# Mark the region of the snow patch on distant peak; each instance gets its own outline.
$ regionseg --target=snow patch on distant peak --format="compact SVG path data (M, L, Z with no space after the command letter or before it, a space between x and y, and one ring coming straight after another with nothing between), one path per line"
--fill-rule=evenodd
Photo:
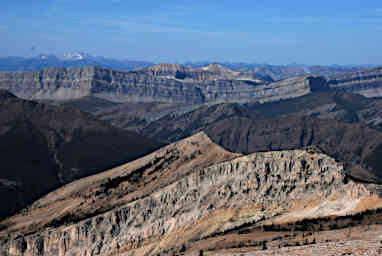
M90 55L89 54L78 52L80 53L68 53L63 55L62 59L65 60L82 60L88 57L90 57Z

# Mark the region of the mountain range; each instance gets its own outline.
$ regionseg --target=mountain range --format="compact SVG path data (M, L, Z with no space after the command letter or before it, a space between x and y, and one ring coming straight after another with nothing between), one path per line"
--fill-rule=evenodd
M89 95L114 102L158 102L194 104L209 103L236 102L242 103L251 102L267 102L303 96L315 91L342 91L355 93L370 97L377 97L382 96L381 81L382 68L377 68L326 77L322 76L298 76L274 82L269 76L261 76L251 71L241 72L230 70L216 64L201 68L191 68L173 64L161 64L156 66L132 71L119 71L96 67L66 68L48 68L38 71L0 72L0 88L8 90L22 98L40 100L65 100L82 98Z
M102 67L120 70L130 70L138 68L146 67L154 65L152 62L141 61L127 60L121 60L109 58L92 56L85 53L80 52L76 53L71 53L65 54L61 57L58 57L52 54L41 54L37 56L33 57L4 57L0 58L0 70L5 71L29 71L38 70L49 67L71 67L94 66L102 66Z
M128 103L108 105L98 99L87 97L83 99L61 102L60 104L77 107L115 126L142 134L164 143L170 143L187 137L203 130L215 142L233 152L246 154L261 151L294 149L312 146L316 146L331 156L345 163L345 170L352 176L365 181L374 182L382 182L382 171L377 159L381 158L382 137L381 98L370 99L360 95L342 92L315 92L302 97L275 102L264 103L232 104L197 105L169 103Z
M346 73L314 74L288 77L280 71L274 71L282 78L243 67L232 69L216 63L200 66L169 64L150 65L130 71L116 70L100 67L50 67L37 71L0 71L0 146L2 154L2 166L0 174L0 199L7 202L0 212L0 255L85 255L280 255L337 255L358 254L377 255L382 252L380 241L382 226L382 68L356 69ZM90 57L84 54L66 55L66 61L82 61Z
M145 68L156 65L156 63L145 61L139 61L123 59L116 59L99 56L95 56L82 52L75 52L71 53L67 53L62 56L58 56L51 54L40 54L34 57L0 57L0 71L27 71L40 70L49 67L72 67L95 66L119 70L133 70L139 68ZM284 65L272 65L264 63L249 63L219 62L218 64L226 68L241 72L246 71L252 71L262 76L270 76L274 81L301 75L331 75L355 71L363 69L370 68L370 66L364 65L349 65L345 66L337 65L329 65L325 66L296 64ZM194 68L207 66L215 62L206 61L204 62L187 62L181 65Z

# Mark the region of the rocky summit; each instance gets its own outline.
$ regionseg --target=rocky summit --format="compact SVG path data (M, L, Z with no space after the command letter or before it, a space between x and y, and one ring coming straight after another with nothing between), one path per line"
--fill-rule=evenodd
M76 181L47 195L22 212L1 222L0 241L0 255L199 255L255 255L300 245L316 247L343 239L343 248L352 254L352 239L369 243L369 235L382 235L382 199L375 193L376 185L364 185L351 180L344 174L342 165L316 149L291 150L255 153L245 156L231 153L215 144L203 132L165 147L149 155L106 172ZM376 254L378 249L376 245L369 248ZM310 255L323 255L326 251L320 250L318 254ZM363 231L362 238L356 235Z

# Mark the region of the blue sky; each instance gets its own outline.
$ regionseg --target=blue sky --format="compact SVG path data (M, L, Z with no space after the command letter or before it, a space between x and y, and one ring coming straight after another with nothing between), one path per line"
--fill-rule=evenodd
M303 63L308 64L382 64L382 0L323 0L319 1L275 0L186 0L169 1L148 0L144 1L124 0L2 0L0 11L0 56L32 56L42 53L61 55L65 53L82 51L93 55L125 59L143 60L159 62L212 61L253 62L265 62L273 64Z

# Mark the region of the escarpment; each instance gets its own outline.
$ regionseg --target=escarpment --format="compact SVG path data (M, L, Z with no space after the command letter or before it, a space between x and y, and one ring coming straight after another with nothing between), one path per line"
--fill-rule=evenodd
M327 83L331 90L342 91L361 94L366 97L382 97L382 67L373 69L365 70L337 75L330 76Z
M70 68L47 68L43 70L34 72L0 72L0 88L9 90L20 98L46 100L64 100L81 98L90 95L116 102L164 102L197 103L240 102L263 102L298 97L310 92L310 80L305 77L300 77L272 83L261 79L252 74L245 74L213 68L193 70L189 72L186 67L163 66L133 71L119 71L96 67Z
M252 71L238 72L240 71L234 71L224 67L218 64L214 63L204 67L198 68L194 68L181 65L177 64L159 64L147 69L152 72L153 75L157 76L161 76L183 80L187 81L192 80L197 80L201 81L206 80L215 80L219 79L230 80L234 79L237 80L245 80L259 83L266 82L273 82L272 78L268 76L264 75L260 75Z
M90 95L116 102L159 102L182 103L206 103L235 102L239 103L252 102L267 102L299 97L315 91L343 91L361 94L367 97L381 97L381 68L365 70L328 77L320 76L297 76L274 82L269 76L259 74L254 71L248 71L242 72L230 70L217 64L212 64L206 67L198 68L193 68L175 64L160 64L149 68L132 71L120 71L97 67L63 68L46 68L40 71L10 72L0 72L0 88L9 90L18 96L26 99L63 100L76 99Z
M29 71L7 72L0 72L0 89L5 89L24 99L65 99L78 98L86 96L91 87L93 75L95 68L91 67L86 67L82 68L46 68L40 71Z
M353 215L366 209L374 209L382 206L381 201L363 185L351 181L344 175L342 166L333 159L315 150L294 150L256 153L242 157L230 153L216 145L202 132L192 137L166 147L148 156L107 172L72 183L37 202L23 213L0 223L1 252L5 255L167 255L197 252L215 243L221 236L225 242L219 245L219 249L239 247L239 241L233 236L246 237L246 242L255 244L260 241L248 235L259 227L270 222L278 223L318 217ZM110 207L103 208L106 201ZM244 234L237 231L245 229Z

